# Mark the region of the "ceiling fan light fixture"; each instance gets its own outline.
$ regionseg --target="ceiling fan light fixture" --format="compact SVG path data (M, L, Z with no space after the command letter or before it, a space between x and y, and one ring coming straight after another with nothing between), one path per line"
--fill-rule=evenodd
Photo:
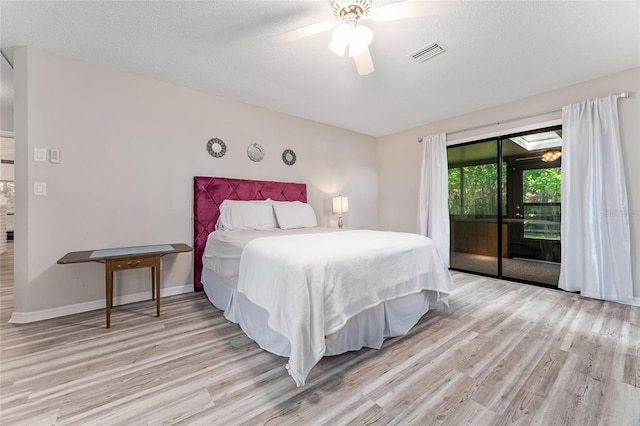
M340 25L333 31L331 44L330 42L329 47L334 53L340 56L344 55L346 48L350 41L352 36L353 28L351 25L344 23Z
M332 9L334 17L338 19L343 19L346 15L350 14L354 14L359 17L363 16L367 16L371 11L371 0L332 0Z
M555 161L560 158L562 154L561 151L557 150L548 150L541 155L541 160L544 162L551 162Z
M273 37L269 40L277 44L294 41L327 31L333 27L332 39L328 46L333 52L340 56L344 56L348 45L349 49L349 56L353 58L359 75L368 75L375 69L369 48L373 38L373 33L370 29L358 24L367 20L384 21L401 20L429 16L445 12L448 7L434 6L434 3L456 3L454 2L436 2L412 0L385 0L380 2L385 4L372 8L372 0L331 0L331 8L335 19L332 23L324 21L309 25Z
M366 51L373 38L373 32L368 28L358 24L354 21L343 23L334 29L332 36L332 40L328 47L339 56L343 56L348 45L349 47L349 56L352 57L359 55Z
M373 32L368 28L361 25L357 25L352 31L351 38L349 44L349 56L352 57L360 54L367 50L373 38Z

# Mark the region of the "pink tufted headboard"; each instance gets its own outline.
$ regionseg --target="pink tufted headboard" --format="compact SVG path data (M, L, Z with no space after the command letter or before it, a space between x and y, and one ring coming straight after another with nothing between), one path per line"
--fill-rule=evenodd
M307 202L306 184L266 181L257 181L251 180L195 176L194 182L194 291L202 291L203 287L201 282L202 258L208 235L214 231L219 215L219 206L225 199L240 200L264 200L268 198L278 201L298 201Z

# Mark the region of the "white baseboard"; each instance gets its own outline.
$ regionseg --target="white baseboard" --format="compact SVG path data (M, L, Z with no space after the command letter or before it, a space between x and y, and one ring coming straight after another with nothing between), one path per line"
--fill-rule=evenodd
M13 312L9 323L23 324L69 315L105 308L105 299L98 300L37 311L31 312ZM114 297L114 306L147 300L151 300L151 290L143 292ZM186 284L188 285L170 287L161 289L161 297L165 297L179 294L188 293L193 291L193 284Z

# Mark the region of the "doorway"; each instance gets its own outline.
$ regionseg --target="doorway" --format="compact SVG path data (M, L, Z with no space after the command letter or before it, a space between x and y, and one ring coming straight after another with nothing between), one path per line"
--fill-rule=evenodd
M6 247L7 241L13 241L14 225L15 201L15 174L14 169L15 153L14 138L7 136L0 136L0 254Z
M449 206L451 229L451 269L550 286L557 286L560 268L561 168L561 153L562 137L561 126L524 133L509 135L498 138L473 142L448 148L449 177Z

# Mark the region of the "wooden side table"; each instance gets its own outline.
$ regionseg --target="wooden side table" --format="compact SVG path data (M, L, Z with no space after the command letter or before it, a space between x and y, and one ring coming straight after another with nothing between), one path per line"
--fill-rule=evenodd
M106 275L105 284L106 316L106 327L110 329L110 316L113 305L113 272L148 267L152 268L152 300L156 299L156 316L160 317L160 258L165 255L193 251L192 247L186 244L180 243L178 244L170 244L117 248L70 252L58 260L57 264L64 264L90 262L97 262L104 263Z

